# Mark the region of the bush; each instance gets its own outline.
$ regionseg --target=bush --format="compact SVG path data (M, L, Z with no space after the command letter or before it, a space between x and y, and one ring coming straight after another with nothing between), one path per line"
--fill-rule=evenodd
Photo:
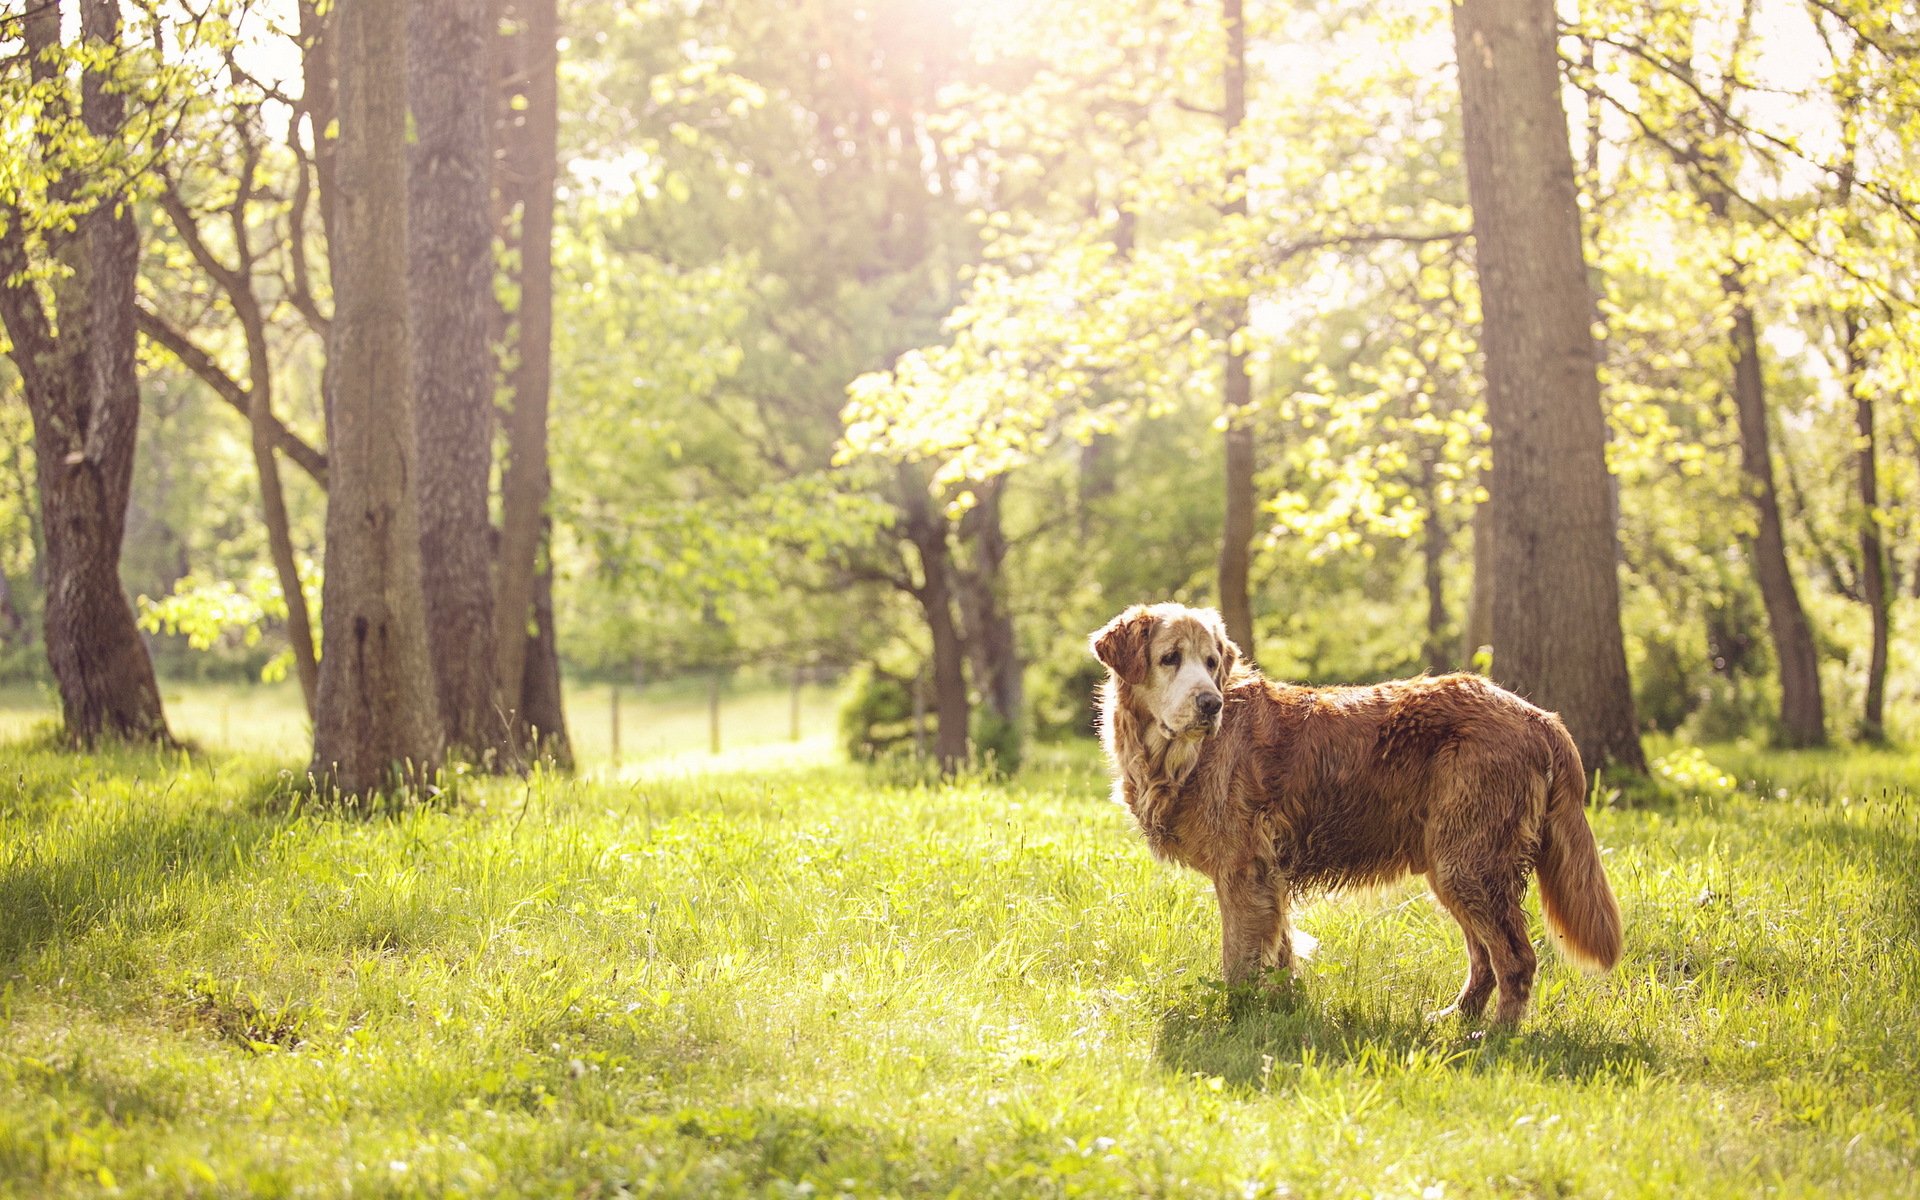
M870 663L860 665L850 673L839 716L841 746L852 760L869 763L912 746L914 731L912 681L895 676ZM936 719L930 712L926 718L929 738L933 733Z
M1006 720L985 706L978 706L973 712L970 731L972 755L977 764L993 773L1011 775L1019 769L1023 755L1023 740L1017 723Z

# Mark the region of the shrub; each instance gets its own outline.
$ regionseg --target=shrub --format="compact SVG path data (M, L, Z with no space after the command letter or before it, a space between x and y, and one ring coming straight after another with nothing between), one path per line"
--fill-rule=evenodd
M868 662L857 667L850 673L839 716L840 740L845 752L855 761L871 763L885 756L911 747L914 736L912 681L891 674ZM930 712L926 716L929 739L933 734L936 718Z

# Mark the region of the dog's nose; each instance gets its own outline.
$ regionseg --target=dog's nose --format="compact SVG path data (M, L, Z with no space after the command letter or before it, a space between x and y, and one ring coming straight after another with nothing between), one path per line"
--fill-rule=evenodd
M1210 720L1217 716L1221 710L1223 705L1222 699L1219 695L1211 694L1203 694L1197 699L1196 706L1202 717Z

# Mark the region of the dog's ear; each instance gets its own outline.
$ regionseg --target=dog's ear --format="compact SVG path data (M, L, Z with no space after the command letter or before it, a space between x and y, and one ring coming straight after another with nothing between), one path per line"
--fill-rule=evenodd
M1092 653L1118 677L1131 686L1145 682L1149 671L1148 648L1154 619L1144 606L1136 605L1126 610L1090 637L1089 643Z
M1219 683L1223 690L1231 679L1240 657L1240 651L1223 630L1217 630L1215 636L1218 647L1220 663L1217 673Z
M1236 666L1241 657L1241 651L1227 634L1223 618L1215 611L1209 610L1211 630L1216 643L1217 652L1220 661L1216 677L1223 690L1231 679Z

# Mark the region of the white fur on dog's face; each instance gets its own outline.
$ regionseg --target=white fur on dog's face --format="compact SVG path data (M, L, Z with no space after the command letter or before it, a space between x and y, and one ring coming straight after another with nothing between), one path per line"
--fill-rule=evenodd
M1195 616L1183 616L1159 623L1149 643L1150 675L1139 694L1166 733L1175 736L1190 733L1210 734L1218 730L1222 708L1221 647L1213 633Z
M1224 700L1223 690L1238 653L1227 637L1217 612L1168 604L1131 608L1094 635L1092 646L1095 653L1127 687L1131 700L1156 722L1161 732L1170 738L1218 732Z

